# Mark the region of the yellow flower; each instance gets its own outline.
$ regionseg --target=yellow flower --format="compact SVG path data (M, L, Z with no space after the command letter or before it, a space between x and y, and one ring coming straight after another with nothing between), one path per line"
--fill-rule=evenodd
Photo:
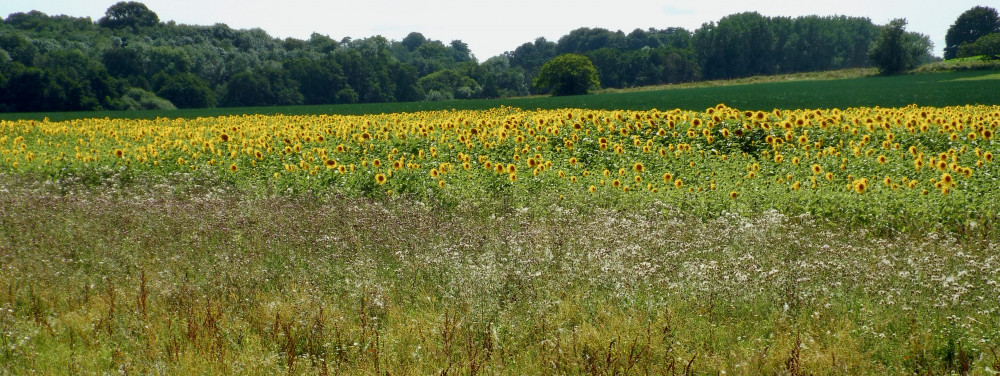
M382 185L386 183L387 182L387 178L384 174L380 173L376 175L375 178L377 184Z
M633 166L633 170L637 173L642 173L644 170L644 166L640 161L639 163L635 163Z

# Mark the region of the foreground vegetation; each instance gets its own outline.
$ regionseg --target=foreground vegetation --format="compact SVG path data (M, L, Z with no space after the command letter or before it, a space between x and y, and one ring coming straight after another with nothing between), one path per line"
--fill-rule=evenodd
M0 121L0 371L5 373L440 374L778 374L995 374L1000 368L1000 314L994 300L1000 294L998 148L999 106L747 110L715 105L700 111L560 109L527 111L511 107L370 115L247 115L192 118L35 120Z
M99 189L69 181L47 182L4 174L0 199L0 348L1 373L84 374L100 373L347 374L680 374L725 372L729 374L991 374L1000 368L1000 324L995 299L1000 293L1000 242L955 236L946 231L878 236L865 230L832 225L811 216L790 216L772 211L750 216L724 214L709 220L693 216L666 202L612 208L543 201L517 208L499 203L446 207L404 198L346 198L338 195L256 197L202 180L136 181L125 187L114 177Z

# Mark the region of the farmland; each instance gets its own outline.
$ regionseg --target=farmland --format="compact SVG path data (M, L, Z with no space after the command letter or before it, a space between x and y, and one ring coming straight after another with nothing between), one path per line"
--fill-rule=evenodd
M816 374L991 373L1000 368L1000 320L994 298L1000 295L998 126L1000 110L988 71L680 89L503 102L445 102L441 108L271 108L259 114L192 113L188 116L22 116L0 124L0 305L0 359L11 373L146 373L555 374L812 373Z

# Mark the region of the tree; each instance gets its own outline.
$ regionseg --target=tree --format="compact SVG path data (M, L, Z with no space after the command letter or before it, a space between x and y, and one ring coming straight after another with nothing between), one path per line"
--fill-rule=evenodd
M555 96L568 95L587 94L591 88L599 88L600 84L597 71L590 59L585 56L576 54L565 54L556 57L544 64L534 82L534 86L543 91L549 91Z
M179 73L179 74L168 76L163 79L163 83L156 94L161 97L170 101L178 108L201 108L214 107L216 103L214 92L208 87L207 83L191 73Z
M945 40L944 59L952 59L957 57L959 47L965 43L973 43L983 36L993 33L1000 33L1000 17L996 9L982 6L977 6L962 13L956 20L954 24L950 26L946 34Z
M906 19L894 19L887 25L882 30L878 38L869 51L869 58L876 64L881 74L896 74L901 72L908 68L907 54L904 47Z
M106 9L106 15L97 21L100 26L115 29L119 29L128 27L134 29L140 27L155 26L160 22L157 14L141 3L133 1L128 2L119 2Z

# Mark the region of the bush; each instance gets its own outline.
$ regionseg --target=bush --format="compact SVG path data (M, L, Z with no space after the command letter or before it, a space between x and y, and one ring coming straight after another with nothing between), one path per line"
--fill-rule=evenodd
M1000 33L992 33L981 37L974 42L962 44L959 48L958 57L964 57L983 56L984 59L991 60L1000 59Z
M597 71L590 59L585 56L577 54L565 54L554 58L543 65L533 84L541 92L547 91L556 96L586 94L593 88L600 88L600 83Z
M159 97L153 93L139 88L133 88L128 90L122 98L123 109L128 110L172 110L176 108L170 101Z

